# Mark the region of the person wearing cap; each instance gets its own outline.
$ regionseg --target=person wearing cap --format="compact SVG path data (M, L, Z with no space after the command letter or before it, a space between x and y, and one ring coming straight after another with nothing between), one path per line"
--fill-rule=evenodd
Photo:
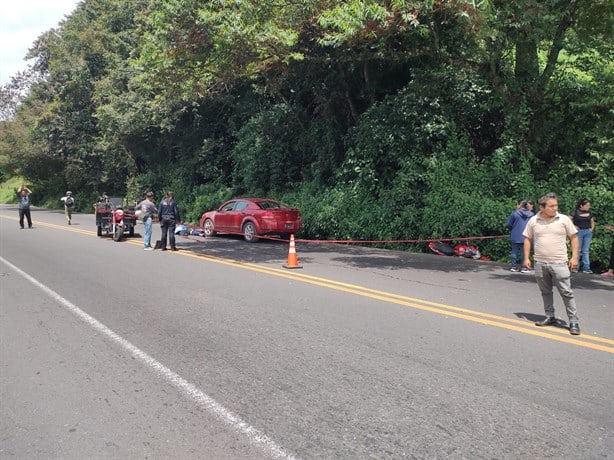
M68 225L71 225L72 213L75 203L75 201L71 191L67 191L65 196L60 199L62 200L64 204L65 216L67 220Z
M136 211L140 219L142 219L144 226L144 250L152 250L151 242L152 228L153 216L157 213L157 209L153 200L154 194L150 191L146 193L146 198L136 206Z

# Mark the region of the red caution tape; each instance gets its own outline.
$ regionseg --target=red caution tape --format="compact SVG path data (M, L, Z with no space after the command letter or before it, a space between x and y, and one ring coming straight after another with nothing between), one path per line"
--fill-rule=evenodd
M468 241L494 239L507 238L509 235L496 235L494 236L482 236L442 238L420 239L405 239L383 240L332 240L310 239L295 239L295 242L306 243L313 243L348 244L373 244L396 243L427 243L441 241L441 242L460 241ZM278 241L290 241L280 238L260 236L258 238ZM189 225L184 223L183 225L190 229L196 229L202 232L205 230L201 227ZM243 236L244 234L240 232L223 232L226 234ZM205 236L203 235L188 235L191 236Z

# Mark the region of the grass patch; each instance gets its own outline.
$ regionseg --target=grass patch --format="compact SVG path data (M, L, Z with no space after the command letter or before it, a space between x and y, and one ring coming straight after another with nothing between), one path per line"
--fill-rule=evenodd
M24 182L22 178L11 178L1 183L0 184L0 203L5 204L16 204L17 202L16 191Z

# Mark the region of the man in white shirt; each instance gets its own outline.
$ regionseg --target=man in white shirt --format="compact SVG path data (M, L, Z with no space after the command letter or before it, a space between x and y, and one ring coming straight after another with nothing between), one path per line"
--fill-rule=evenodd
M75 203L75 201L71 191L67 191L65 196L60 199L64 202L65 214L65 216L67 220L68 225L71 225L72 211L74 207Z
M540 211L529 220L523 233L525 237L524 246L524 265L527 269L531 269L530 252L533 245L535 264L535 277L542 296L546 318L542 321L536 322L536 326L547 326L557 324L554 306L553 288L555 284L565 306L569 321L569 330L572 335L579 335L580 331L574 295L571 286L571 270L577 269L579 246L577 230L568 216L558 213L558 199L555 194L551 193L540 198L539 203ZM569 260L566 239L570 239L572 255Z

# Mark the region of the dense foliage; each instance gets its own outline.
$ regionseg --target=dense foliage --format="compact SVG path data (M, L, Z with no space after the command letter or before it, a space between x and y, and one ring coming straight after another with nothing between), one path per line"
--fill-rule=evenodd
M223 0L84 0L63 23L39 37L30 50L31 68L1 89L0 170L2 177L25 176L36 192L38 203L55 203L68 187L76 193L84 210L102 192L137 200L148 190L174 189L187 220L196 223L201 213L233 195L262 195L282 199L300 208L305 219L304 238L395 240L506 234L504 223L517 198L536 199L548 190L559 193L562 212L570 212L579 197L589 197L599 223L614 223L614 185L612 141L614 80L612 32L614 10L612 0L411 0L287 1ZM612 236L598 227L591 249L596 266L605 265ZM509 248L506 240L492 240L479 245L490 257L504 259Z

